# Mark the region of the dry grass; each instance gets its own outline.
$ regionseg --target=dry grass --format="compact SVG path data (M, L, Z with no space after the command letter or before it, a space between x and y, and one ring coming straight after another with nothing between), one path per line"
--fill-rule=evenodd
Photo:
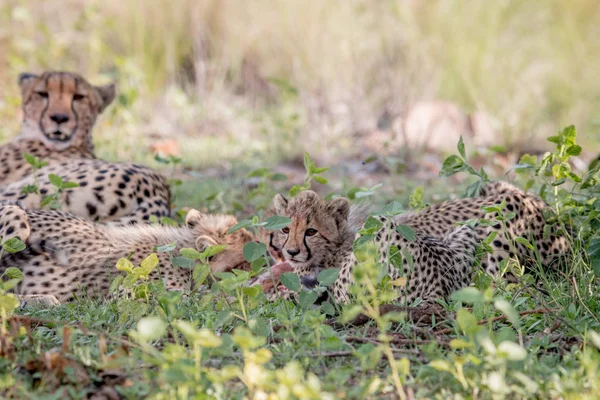
M144 1L4 0L0 6L0 115L3 122L0 135L10 138L16 131L19 99L15 79L22 70L75 69L96 82L117 80L122 95L98 130L97 138L103 157L148 160L146 143L165 138L175 138L187 163L199 166L215 164L221 159L234 160L256 158L264 161L294 156L306 150L320 157L335 157L356 150L356 135L387 127L386 119L402 117L415 102L442 99L458 104L465 112L483 111L493 116L499 144L528 141L532 137L545 137L566 124L576 123L584 139L596 136L600 123L594 111L600 109L600 10L594 0L502 1L428 1L304 0L239 2L234 0L148 0Z

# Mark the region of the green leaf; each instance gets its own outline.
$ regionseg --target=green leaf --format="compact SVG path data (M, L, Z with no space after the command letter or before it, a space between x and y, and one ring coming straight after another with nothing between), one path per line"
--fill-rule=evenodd
M49 174L48 176L50 183L51 183L58 188L62 188L63 184L63 180L60 176L53 174Z
M534 246L526 239L522 237L515 237L514 239L516 243L518 243L524 246L528 249L530 250L534 250Z
M484 297L482 293L477 289L473 287L467 287L454 292L451 296L452 301L459 301L465 303L481 303L484 301Z
M322 286L328 287L334 283L338 278L339 272L339 268L330 268L323 270L318 274L317 279Z
M403 237L409 241L414 241L416 237L415 232L410 226L406 225L397 225L395 229L396 231L402 235Z
M327 184L328 182L329 181L325 178L321 176L317 175L313 176L313 178L316 182L317 182L321 184Z
M413 209L415 209L419 208L423 206L423 188L420 186L413 191L409 198L409 207Z
M113 280L110 285L109 288L109 294L113 294L117 292L125 277L122 275L117 275Z
M193 260L189 258L184 256L179 256L181 257L173 257L171 260L172 265L182 268L187 269L191 269L195 267L195 260Z
M175 250L177 245L176 242L172 242L172 243L156 247L156 251L158 252L162 252L167 253L171 252Z
M47 196L42 199L42 201L40 205L42 208L49 204L55 200L55 198L52 194L51 196Z
M265 220L264 228L267 230L279 230L285 227L291 223L292 221L291 219L283 216L271 216Z
M156 340L162 337L166 331L167 323L157 316L148 316L150 317L145 317L139 320L137 324L137 334L142 340L146 342Z
M26 247L25 243L24 243L18 238L16 236L5 241L2 245L2 249L7 252L13 254L11 253L16 253L24 250Z
M325 314L330 315L332 316L336 314L336 311L332 304L328 301L326 301L321 304L321 309Z
M212 257L220 253L229 247L226 243L221 245L217 245L209 246L205 251L201 253L202 260L208 260Z
M505 355L508 360L515 361L521 361L527 358L527 352L524 348L517 344L513 342L509 341L502 341L498 346L498 350Z
M296 196L303 191L310 188L304 185L294 185L289 191L289 193L290 197L294 197Z
M128 288L132 287L139 279L142 272L143 271L139 268L135 268L133 272L130 273L124 278L123 283L123 287Z
M148 276L156 267L159 263L159 260L157 254L153 253L143 260L141 264L142 272L143 275Z
M24 194L28 194L37 193L38 189L38 187L34 184L30 184L25 186L21 189L21 193Z
M362 306L358 305L353 305L349 307L344 309L340 318L340 322L344 324L346 324L355 319L363 310Z
M235 225L229 229L227 233L230 234L242 229L250 226L253 225L253 221L251 220L243 220L241 221L240 221Z
M202 258L202 254L195 249L191 248L184 248L180 249L180 254L184 257L194 260L199 260Z
M511 323L518 329L520 328L520 321L518 312L515 309L507 300L503 299L499 299L494 302L495 308L502 312Z
M0 282L0 284L3 292L4 291L9 291L18 285L21 281L21 279L9 279L9 280L2 282Z
M0 308L4 309L6 312L6 314L10 315L14 310L18 308L20 303L18 297L12 293L8 293L4 294L0 294Z
M581 146L577 145L572 145L567 148L567 154L571 156L578 156L581 154L582 148Z
M252 262L265 255L267 251L266 245L262 243L252 242L248 242L243 249L243 255L246 261Z
M465 169L463 160L459 156L455 155L451 155L445 159L439 174L440 177L446 177L451 176Z
M194 269L192 276L192 278L196 286L197 287L198 287L203 284L207 277L208 277L210 270L210 268L208 264L198 264Z
M315 291L302 290L299 295L298 304L303 308L307 308L313 305L315 301L316 301L318 297L318 293Z
M460 308L456 314L456 320L459 326L465 334L470 335L475 333L481 328L478 326L476 317L464 308Z
M23 280L24 276L21 270L15 267L10 267L8 268L7 268L3 275L5 277L11 279Z
M262 287L260 285L257 285L249 287L245 287L241 290L250 298L253 298L257 296L262 291Z
M290 290L295 292L299 292L301 288L301 283L299 278L297 274L292 272L286 272L282 274L281 275L279 279L280 281L284 286Z
M457 149L460 155L463 159L466 159L465 147L464 144L463 139L461 134L459 141L457 145Z
M79 187L79 184L75 182L66 182L62 185L62 189L68 189L75 188Z
M395 216L402 213L404 210L402 204L396 201L392 201L385 206L382 212L382 215L389 216Z
M448 361L441 359L437 359L430 362L429 366L439 371L449 372L452 373L453 369L451 365Z
M134 266L128 259L124 258L120 258L117 262L116 267L118 270L128 272L126 273L131 273L133 270Z

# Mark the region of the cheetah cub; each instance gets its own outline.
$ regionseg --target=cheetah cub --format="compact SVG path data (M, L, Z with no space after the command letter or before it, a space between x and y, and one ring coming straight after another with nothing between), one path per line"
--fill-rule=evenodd
M379 262L387 264L390 276L395 279L401 275L408 278L405 296L407 303L419 297L426 301L447 296L452 292L470 284L472 271L475 264L475 249L492 231L498 233L491 244L492 252L485 256L480 265L490 274L497 274L503 259L515 258L525 265L531 265L539 261L547 268L568 249L568 241L554 230L544 234L545 221L543 211L547 205L541 200L507 183L497 182L486 185L478 198L468 198L449 201L428 207L421 211L403 214L391 218L376 216L383 226L376 236L376 243L379 249ZM326 202L313 192L309 191L289 200L278 194L274 199L272 213L288 217L293 220L289 226L270 234L269 247L271 254L279 261L286 261L298 275L303 276L302 282L313 282L320 271L329 268L340 268L339 276L332 288L336 301L348 301L348 287L352 279L352 270L357 261L352 249L352 244L368 213L364 208L349 205L348 200L341 198ZM457 227L457 223L475 219L492 220L496 215L482 211L483 207L499 204L505 202L505 213L514 213L514 217L504 223L491 226L480 225L473 229L466 226ZM405 261L404 271L399 271L387 261L389 245L400 250L408 250L414 261L413 269L409 270ZM416 233L415 241L409 241L394 229L399 225L409 225ZM533 245L533 249L513 239L523 237Z
M12 254L4 254L0 260L0 274L10 267L18 267L24 273L24 279L16 289L16 293L21 296L43 296L56 298L49 303L65 302L85 292L93 296L108 296L108 288L115 275L120 273L115 267L118 260L133 253L130 259L134 265L139 265L143 259L153 252L155 247L175 242L179 248L192 247L201 252L213 245L228 245L225 250L211 258L210 267L214 273L239 269L250 269L242 253L244 245L255 238L243 229L227 235L227 230L237 223L236 217L228 215L207 215L191 209L186 216L185 226L175 227L140 225L121 227L99 224L58 211L26 210L15 204L0 205L0 234L3 241L16 237L26 243L26 250ZM186 290L192 287L191 270L173 266L168 253L158 253L159 265L149 276L162 279L168 290Z
M352 248L357 232L362 226L368 216L368 210L363 207L351 206L347 199L339 198L326 202L314 192L306 191L289 200L281 195L275 196L273 204L273 213L290 218L291 224L279 231L270 233L269 248L276 258L282 257L301 278L306 287L314 284L320 271L330 268L340 268L338 278L331 288L336 302L345 302L349 301L348 288L352 280L352 270L357 261ZM415 240L409 240L394 229L401 223L383 216L376 216L382 225L376 236L375 242L378 248L378 262L388 265L388 274L394 280L403 276L409 278L400 298L408 304L419 298L427 302L432 302L437 298L448 296L452 292L469 284L474 263L477 240L474 230L466 226L457 228L442 238L436 238L421 232L415 232ZM403 270L400 270L388 261L389 254L388 250L389 246L408 251L413 259L413 266L403 259Z

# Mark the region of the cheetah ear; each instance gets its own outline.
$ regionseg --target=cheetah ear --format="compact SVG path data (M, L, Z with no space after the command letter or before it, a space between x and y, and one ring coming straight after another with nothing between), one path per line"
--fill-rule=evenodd
M195 242L195 246L197 251L201 253L211 246L214 246L218 244L214 239L208 236L204 235L199 237L198 237Z
M18 83L20 88L23 95L31 89L31 87L35 81L35 80L39 78L39 76L31 73L21 73L18 77Z
M188 228L192 228L199 224L201 220L205 218L205 215L198 211L194 209L190 209L187 214L185 219L185 223Z
M341 197L332 200L328 203L326 207L326 211L332 215L336 221L338 228L343 222L347 222L349 214L350 207L350 203L348 199Z
M100 108L99 112L102 112L114 99L116 95L116 85L113 83L107 85L101 86L96 86L94 87L100 96L101 100Z
M275 213L279 215L283 215L285 212L289 203L288 202L288 201L284 196L280 194L276 194L273 200L273 207L275 211Z

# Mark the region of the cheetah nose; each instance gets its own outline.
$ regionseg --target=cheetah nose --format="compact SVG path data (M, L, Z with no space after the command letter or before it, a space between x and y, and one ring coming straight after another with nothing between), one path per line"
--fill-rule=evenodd
M300 250L298 249L287 249L286 251L289 255L293 257L294 256L298 255L300 252Z
M50 116L50 119L58 124L64 123L68 121L69 121L69 116L65 114L54 114Z

